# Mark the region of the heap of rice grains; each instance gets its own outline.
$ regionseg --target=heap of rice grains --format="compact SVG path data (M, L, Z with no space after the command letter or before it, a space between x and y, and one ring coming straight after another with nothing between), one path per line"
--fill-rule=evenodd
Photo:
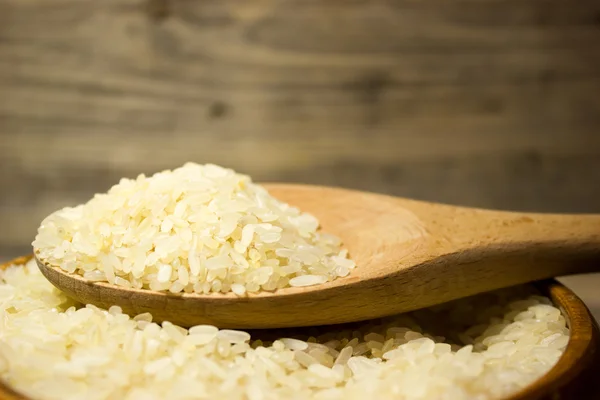
M206 325L185 329L167 322L156 324L149 313L130 317L115 306L107 310L75 303L44 279L33 261L24 266L13 266L0 272L0 376L15 389L35 399L119 399L132 400L221 398L231 400L323 400L380 398L453 400L498 398L513 393L544 374L556 363L570 340L565 319L547 298L539 296L526 287L495 292L408 314L346 327L288 330L269 334L276 340L253 338L245 331L222 330ZM43 221L33 245L40 259L95 281L105 281L126 287L189 293L232 292L242 296L247 292L317 284L348 275L355 266L337 238L319 231L317 219L277 200L247 177L213 165L186 164L182 168L132 180L123 179L119 184L85 204L57 211Z
M97 195L85 204L56 211L43 220L33 245L39 258L70 273L77 273L91 281L104 281L121 286L179 293L233 292L238 295L263 290L271 291L290 286L311 286L347 276L355 265L337 237L318 231L319 220L276 199L261 186L253 183L249 177L218 166L188 163L179 168L158 173L148 178L143 175L134 180L123 179L106 193Z
M34 399L70 399L179 400L218 398L232 400L306 400L423 399L446 400L501 398L522 388L544 374L557 362L569 340L569 332L562 314L548 300L524 288L499 291L408 314L351 326L276 332L269 336L280 339L269 342L262 332L262 342L242 331L220 330L212 326L196 326L187 330L167 322L157 325L147 313L130 318L117 307L104 310L75 303L44 279L33 261L24 266L14 266L0 272L0 375L10 386Z

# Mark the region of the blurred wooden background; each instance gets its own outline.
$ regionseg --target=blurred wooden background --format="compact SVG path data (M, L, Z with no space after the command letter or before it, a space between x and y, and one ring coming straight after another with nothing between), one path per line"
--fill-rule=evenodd
M0 0L0 222L0 253L6 257L27 252L40 220L54 209L78 203L116 183L120 177L179 166L187 161L214 162L253 175L256 180L279 180L332 184L458 204L526 210L600 213L600 3L596 0L363 0Z

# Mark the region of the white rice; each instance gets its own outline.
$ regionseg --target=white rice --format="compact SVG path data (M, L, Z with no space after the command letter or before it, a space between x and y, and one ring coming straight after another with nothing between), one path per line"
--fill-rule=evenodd
M17 390L36 399L110 399L143 400L163 399L296 400L432 399L436 400L495 399L511 394L543 375L557 362L569 340L569 330L561 313L547 298L536 295L526 288L499 291L429 309L376 321L340 327L257 333L263 342L243 331L222 330L206 325L185 329L166 322L159 327L146 312L131 319L116 306L106 310L75 304L44 279L32 261L25 267L11 267L0 273L0 376ZM267 335L284 339L268 342Z
M275 199L262 187L253 183L249 177L218 166L189 163L172 171L164 171L148 178L143 175L134 180L123 179L104 194L98 194L86 204L62 209L48 216L41 224L33 245L40 259L71 273L77 273L92 281L104 281L121 286L179 293L232 292L242 297L246 292L271 291L285 287L315 285L348 275L355 266L341 247L340 238L319 231L319 220Z

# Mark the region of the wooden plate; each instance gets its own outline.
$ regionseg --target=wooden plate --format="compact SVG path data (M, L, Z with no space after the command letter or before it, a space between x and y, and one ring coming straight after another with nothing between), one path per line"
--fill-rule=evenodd
M600 335L598 326L585 305L574 293L563 285L554 280L547 280L534 284L552 299L555 304L561 308L569 323L571 334L570 341L565 352L557 364L545 375L523 390L505 400L580 400L600 398ZM0 400L31 400L0 382ZM24 256L0 265L1 270L10 265L23 265L33 256Z

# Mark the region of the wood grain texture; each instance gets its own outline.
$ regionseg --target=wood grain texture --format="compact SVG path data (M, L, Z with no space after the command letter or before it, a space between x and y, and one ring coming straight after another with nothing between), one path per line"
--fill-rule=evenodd
M251 174L259 181L286 181L337 185L430 200L477 206L540 211L600 212L600 133L600 6L596 0L432 0L427 2L411 0L243 0L0 0L0 221L11 228L0 231L0 249L18 253L27 248L41 219L56 208L81 202L124 177L178 166L186 161L213 162Z
M590 315L584 303L567 288L555 281L542 281L537 284L538 288L552 299L555 305L561 307L569 322L571 338L565 352L559 361L548 373L531 385L507 400L579 400L598 397L600 393L600 385L597 378L600 367L600 335L597 324ZM27 398L13 391L4 383L0 382L0 400L28 400ZM9 265L21 265L27 262L32 256L27 256L16 259L4 264L0 265L0 269L4 269Z
M328 187L286 184L273 184L266 186L272 195L319 218L323 231L340 237L351 258L358 266L347 276L314 286L294 287L236 295L232 292L203 294L162 292L116 286L107 282L94 282L84 279L81 270L71 274L61 269L61 261L52 258L51 251L36 251L36 260L41 271L50 282L76 300L105 308L116 305L132 316L149 311L157 321L167 320L185 327L203 324L235 329L264 329L338 324L378 318L415 310L498 289L563 275L600 271L600 215L563 215L501 212L436 204L371 193Z

